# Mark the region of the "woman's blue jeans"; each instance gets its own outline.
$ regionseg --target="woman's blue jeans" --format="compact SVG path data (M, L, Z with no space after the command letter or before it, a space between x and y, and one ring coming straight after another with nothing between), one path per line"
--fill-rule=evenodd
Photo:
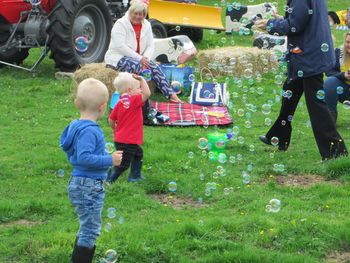
M78 239L77 244L79 246L92 248L95 245L96 239L100 234L101 230L102 218L102 212L104 201L105 195L105 191L103 187L102 180L97 180L88 178L78 177L73 176L70 180L68 187L69 198L78 216L80 223L80 227L77 235Z
M325 100L331 112L337 112L337 105L338 101L342 103L343 102L350 99L350 86L339 79L333 76L331 76L326 79L324 83L325 96ZM339 91L338 87L342 87L343 89L342 93L338 94L339 92L337 91Z

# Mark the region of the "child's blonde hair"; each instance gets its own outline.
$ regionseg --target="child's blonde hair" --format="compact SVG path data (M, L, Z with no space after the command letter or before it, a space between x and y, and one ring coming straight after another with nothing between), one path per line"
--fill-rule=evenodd
M121 94L126 93L128 92L128 88L139 88L140 86L140 82L135 79L130 73L126 72L119 72L118 76L115 78L114 82L114 86L118 93Z
M345 35L343 47L343 64L349 65L350 63L350 55L346 50L345 46L346 44L346 40L349 35L350 37L350 32L347 32Z
M109 94L106 85L100 81L93 78L89 78L84 80L78 85L77 89L76 98L75 102L77 107L80 111L89 111L94 112L98 111L100 106L108 101Z

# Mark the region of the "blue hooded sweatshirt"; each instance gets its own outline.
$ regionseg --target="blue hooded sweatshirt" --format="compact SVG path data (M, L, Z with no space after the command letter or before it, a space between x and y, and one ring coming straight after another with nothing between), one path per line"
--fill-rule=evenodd
M74 120L65 128L61 136L60 142L60 146L66 153L69 161L73 166L72 176L83 177L94 179L100 179L105 180L107 176L107 169L112 166L112 158L105 150L105 142L103 132L97 123L89 120Z
M333 68L335 64L335 60L333 44L327 10L327 4L326 0L287 0L286 14L285 19L269 20L267 24L269 33L272 34L286 35L288 40L288 48L287 61L289 61L288 74L288 79L293 80L299 77L306 78L327 72ZM297 49L301 52L292 52L293 49Z

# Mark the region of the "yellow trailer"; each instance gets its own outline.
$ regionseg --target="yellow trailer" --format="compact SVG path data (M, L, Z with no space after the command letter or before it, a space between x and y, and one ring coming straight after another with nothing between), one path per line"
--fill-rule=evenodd
M203 29L211 29L219 31L225 31L222 20L222 9L219 7L206 6L192 3L186 3L179 1L150 0L148 14L153 30L155 37L163 38L168 36L177 34L175 28L180 27L184 29L180 33L188 34L190 38L196 42L202 40Z

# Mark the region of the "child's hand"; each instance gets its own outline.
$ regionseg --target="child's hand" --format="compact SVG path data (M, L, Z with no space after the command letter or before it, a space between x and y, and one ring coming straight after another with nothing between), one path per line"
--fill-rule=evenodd
M122 161L123 151L115 151L112 155L112 161L114 166L118 166L120 165Z
M141 79L143 78L139 75L133 73L132 75L134 79L138 80L139 81L143 80Z

